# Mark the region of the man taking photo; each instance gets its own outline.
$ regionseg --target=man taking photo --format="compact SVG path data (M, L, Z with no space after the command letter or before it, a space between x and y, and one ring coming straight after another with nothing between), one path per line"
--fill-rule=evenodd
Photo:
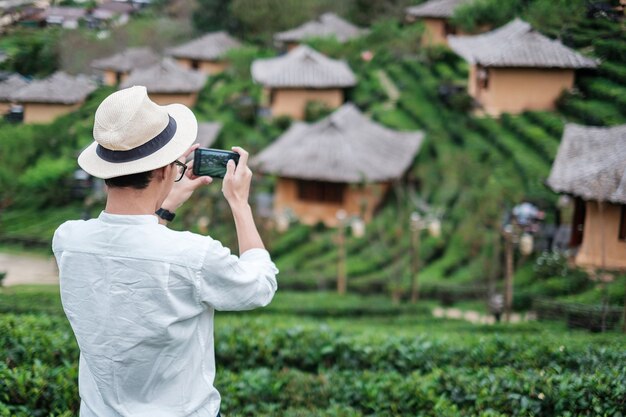
M78 160L82 169L93 176L104 179L107 186L106 208L97 218L86 221L69 221L58 227L53 240L53 250L59 267L62 304L80 347L79 375L80 417L219 417L220 396L213 384L215 376L213 317L215 310L245 310L267 305L275 294L277 270L264 246L254 222L248 199L252 173L247 165L248 155L242 148L233 148L240 156L238 166L229 161L221 189L233 213L239 246L239 257L208 236L170 230L165 225L197 188L212 183L211 177L195 177L184 162L196 147L197 122L191 110L179 103L161 107L150 100L145 87L138 86L114 92L102 102L96 111L93 131L95 142L82 152Z

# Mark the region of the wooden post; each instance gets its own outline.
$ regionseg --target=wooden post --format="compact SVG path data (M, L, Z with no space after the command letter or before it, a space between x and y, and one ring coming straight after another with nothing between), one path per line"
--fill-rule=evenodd
M505 249L506 265L505 288L505 320L510 323L512 311L513 291L514 260L513 234L512 230L509 232L505 231Z
M337 290L338 294L343 295L346 293L347 287L346 259L345 236L345 227L344 218L339 219L338 234L338 253L337 276Z
M411 303L415 304L419 298L419 285L418 276L420 265L419 253L420 249L420 231L419 227L412 227L411 230L412 231L411 238Z
M623 315L623 319L622 330L626 335L626 290L625 288L624 306Z

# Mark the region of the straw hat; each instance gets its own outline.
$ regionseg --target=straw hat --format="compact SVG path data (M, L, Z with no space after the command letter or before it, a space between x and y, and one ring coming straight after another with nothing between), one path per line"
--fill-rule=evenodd
M100 104L95 114L93 133L95 141L79 155L78 162L82 169L93 176L104 179L148 171L168 165L181 156L196 141L197 131L197 121L191 110L182 104L175 104L160 106L151 101L144 86L135 86L112 93Z

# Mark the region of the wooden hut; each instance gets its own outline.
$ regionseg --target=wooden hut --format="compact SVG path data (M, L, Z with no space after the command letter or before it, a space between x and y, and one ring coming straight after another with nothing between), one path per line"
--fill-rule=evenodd
M301 45L283 56L265 59L258 59L253 62L251 70L254 81L263 85L265 89L266 104L270 107L272 116L288 115L296 119L303 119L307 103L313 101L320 102L333 109L342 105L345 100L345 89L354 86L356 82L356 76L345 62L329 58L305 45Z
M134 69L143 68L156 64L161 60L160 56L147 47L141 47L137 48L130 48L110 56L92 61L91 67L103 72L103 81L105 85L115 86L123 82Z
M28 85L28 82L25 78L18 74L11 74L7 78L0 82L0 116L1 116L9 112L14 101L13 97L15 94Z
M490 115L497 116L504 112L516 114L528 110L552 110L555 106L555 102L564 90L572 89L574 82L574 70L581 68L594 68L598 65L594 60L586 57L565 46L559 41L550 39L535 30L527 23L518 18L506 25L491 32L473 36L448 36L449 46L470 64L468 91L482 106L484 112Z
M223 126L220 122L199 122L198 127L197 138L196 143L200 144L201 147L207 148L211 147L216 140Z
M371 220L375 209L379 204L393 181L400 179L413 162L423 140L422 132L403 132L392 130L376 123L365 116L352 103L347 103L326 118L311 124L296 122L281 136L252 160L252 166L263 173L278 176L274 199L274 212L278 215L290 210L303 223L311 225L320 222L332 227L338 225L337 212L344 209L348 216L359 216L367 222Z
M447 36L458 33L456 29L450 22L456 8L460 5L468 3L473 0L431 0L424 3L406 8L405 11L405 20L410 23L417 21L423 22L424 26L424 33L421 40L422 46L447 45Z
M111 1L106 1L99 4L94 8L86 19L90 28L103 29L112 26L118 26L126 24L130 20L130 16L136 11L136 7L131 2L122 2L113 0Z
M180 66L170 58L165 58L160 62L147 68L140 68L133 70L126 80L120 84L120 89L127 88L136 85L141 85L145 86L151 99L156 103L162 105L177 103L183 104L189 107L193 107L197 100L198 93L202 89L206 82L207 76L203 73L196 71L185 69Z
M71 76L62 72L57 72L44 79L32 81L29 85L22 88L12 96L13 101L23 106L23 123L49 123L59 116L75 111L83 104L88 95L96 89L96 84L83 75Z
M323 14L316 19L305 23L295 28L274 34L274 42L287 48L287 50L291 50L300 45L303 40L314 38L322 38L333 37L338 41L342 43L355 38L359 37L368 32L368 30L360 28L345 20L333 13L328 12Z
M52 6L47 8L43 14L46 25L51 26L60 26L66 29L74 29L78 28L80 21L86 17L87 11L85 8L64 6Z
M208 33L201 37L176 47L167 50L167 54L172 57L183 67L189 69L198 70L210 75L219 73L225 70L229 64L226 55L229 51L240 47L241 43L223 30L218 32Z
M575 256L575 263L580 266L621 270L626 270L626 125L611 127L589 127L572 124L566 124L559 149L551 170L547 183L556 192L569 194L575 197L570 246L579 248Z

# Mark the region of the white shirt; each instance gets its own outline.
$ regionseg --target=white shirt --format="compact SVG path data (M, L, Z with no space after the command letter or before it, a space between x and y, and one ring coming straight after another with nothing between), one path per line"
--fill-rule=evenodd
M53 240L53 250L59 267L62 304L80 347L79 378L79 391L81 399L80 417L215 417L219 410L220 395L213 385L215 374L213 327L214 310L244 310L267 305L277 289L276 276L278 272L267 251L260 249L248 250L238 258L216 240L197 234L173 231L158 223L155 215L114 215L103 212L98 218L87 221L69 221L58 227Z

